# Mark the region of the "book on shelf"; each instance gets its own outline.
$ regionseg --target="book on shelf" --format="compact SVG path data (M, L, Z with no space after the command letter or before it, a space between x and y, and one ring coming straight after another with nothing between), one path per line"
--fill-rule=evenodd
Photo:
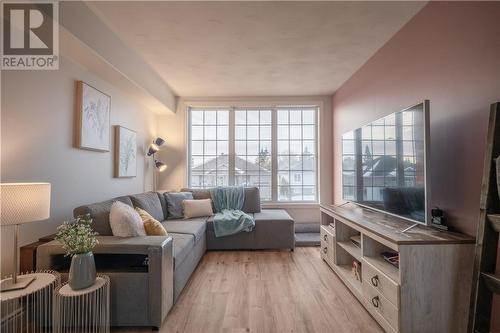
M386 261L397 268L399 268L399 254L396 252L388 251L384 251L386 252L382 252L381 255L385 261Z
M361 247L361 236L359 235L355 235L350 237L350 242L351 240L352 244L359 248Z

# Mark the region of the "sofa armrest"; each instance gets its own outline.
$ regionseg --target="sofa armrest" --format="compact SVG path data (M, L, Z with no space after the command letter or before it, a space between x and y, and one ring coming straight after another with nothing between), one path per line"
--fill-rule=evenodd
M172 238L167 236L151 236L131 237L125 238L114 236L97 236L99 243L92 252L95 254L141 254L148 255L152 249L160 249L172 242ZM65 253L60 242L55 240L41 245L37 249L37 262L43 262L45 257L48 255L63 254Z
M97 236L99 243L93 250L93 254L140 254L148 256L149 263L148 267L149 307L149 316L152 326L160 327L163 321L173 304L173 241L171 236L147 236L124 238L113 236ZM55 240L41 245L37 248L37 269L52 269L51 256L63 254L65 253L61 243Z

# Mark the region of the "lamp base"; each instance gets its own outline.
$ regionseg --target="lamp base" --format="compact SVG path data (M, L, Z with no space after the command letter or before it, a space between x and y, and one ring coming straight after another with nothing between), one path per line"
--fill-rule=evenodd
M0 288L1 292L23 289L25 288L35 280L35 277L18 277L16 283L13 283L13 279L11 278L3 280L0 283Z

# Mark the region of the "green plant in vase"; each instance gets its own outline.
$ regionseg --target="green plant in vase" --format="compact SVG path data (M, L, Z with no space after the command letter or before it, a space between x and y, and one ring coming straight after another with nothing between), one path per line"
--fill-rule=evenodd
M91 228L92 220L90 214L78 216L75 220L65 222L57 228L58 231L55 238L62 244L63 248L66 252L66 256L72 257L68 281L70 287L74 290L84 289L91 286L95 281L96 277L96 273L94 257L92 251L98 243L97 237L98 233Z

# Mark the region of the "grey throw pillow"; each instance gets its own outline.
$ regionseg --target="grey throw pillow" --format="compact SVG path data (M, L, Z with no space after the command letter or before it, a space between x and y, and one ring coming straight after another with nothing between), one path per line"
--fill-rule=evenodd
M167 203L168 217L169 219L178 218L183 218L183 211L182 200L193 200L193 194L190 192L168 192L164 193Z

